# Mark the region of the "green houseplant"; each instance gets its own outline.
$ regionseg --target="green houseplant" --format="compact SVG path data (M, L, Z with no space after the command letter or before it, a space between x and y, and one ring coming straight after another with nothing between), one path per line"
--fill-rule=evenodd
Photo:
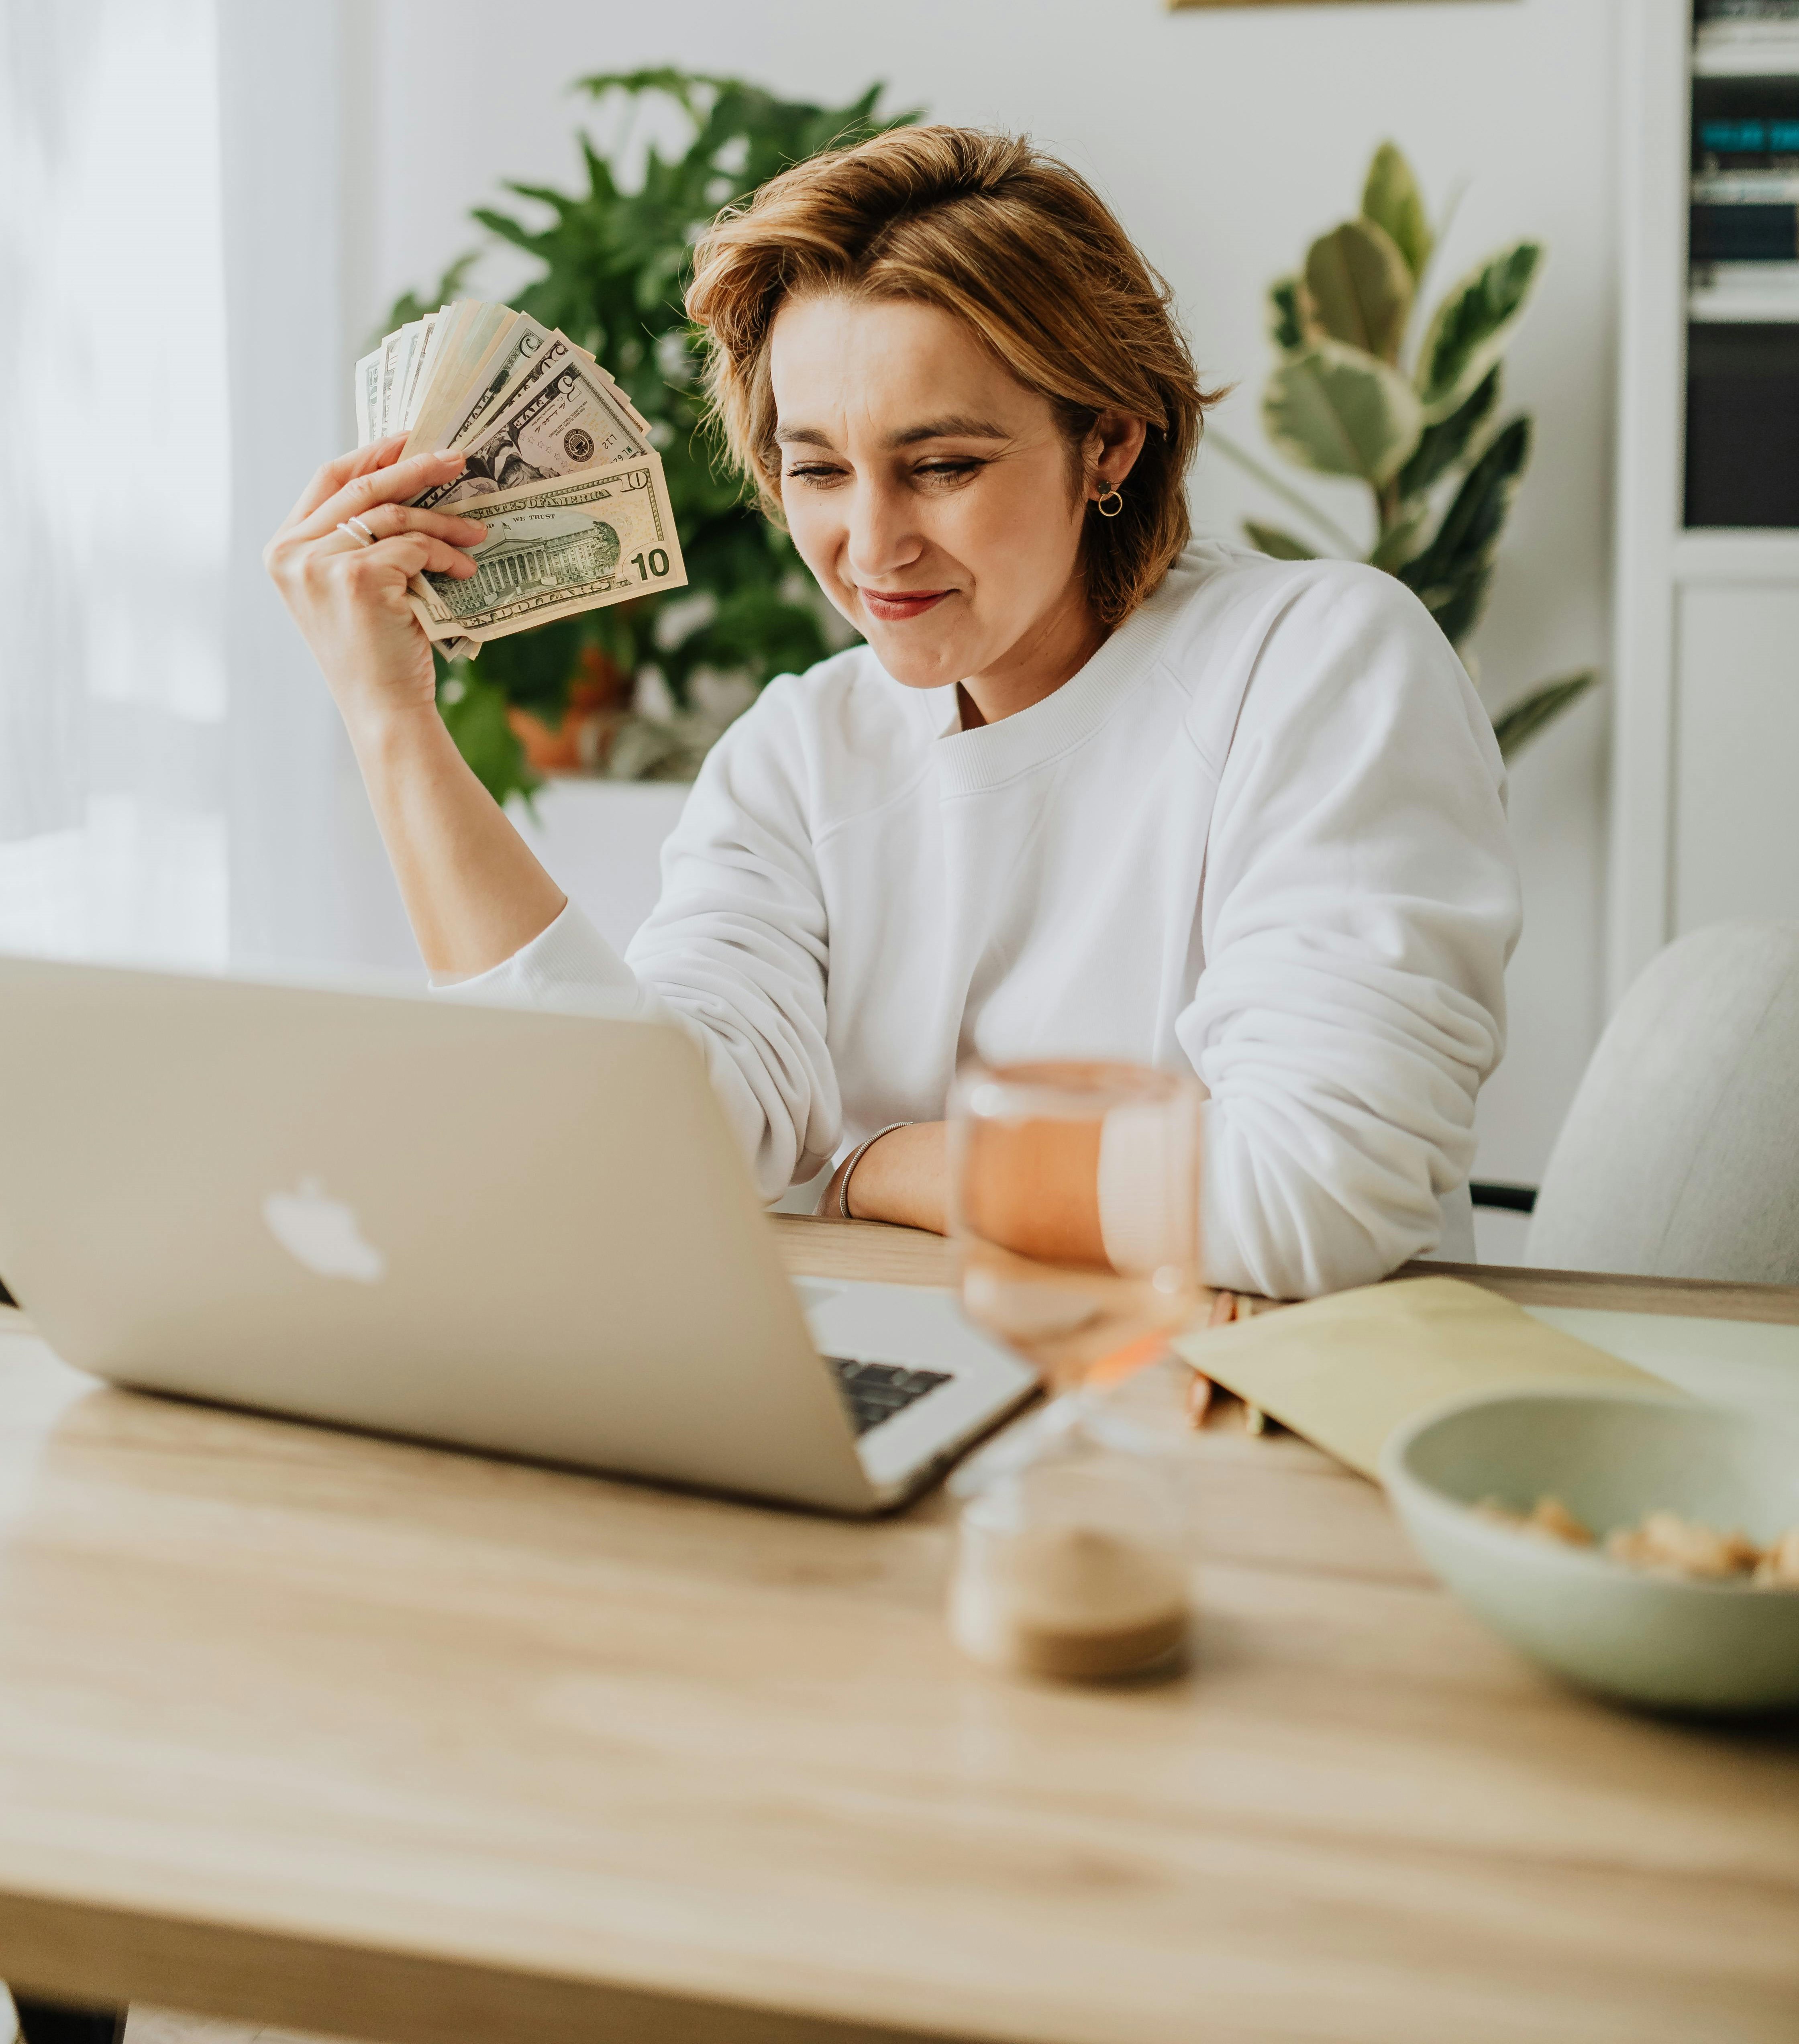
M1413 588L1459 651L1484 610L1505 524L1531 451L1532 421L1524 413L1499 421L1504 352L1527 307L1544 258L1541 244L1521 240L1479 263L1420 321L1422 286L1437 241L1408 160L1390 141L1374 153L1357 215L1313 241L1300 272L1278 278L1269 290L1269 332L1278 361L1263 393L1262 417L1268 439L1286 457L1317 474L1359 479L1370 493L1374 540L1363 557ZM1322 544L1258 521L1244 521L1251 543L1276 558L1297 559L1363 550L1319 509L1235 444L1217 435L1219 447L1303 514ZM1547 681L1528 691L1493 720L1502 753L1509 756L1594 682L1589 669Z
M842 639L789 540L756 513L737 478L725 472L703 428L698 340L681 309L695 236L722 206L745 197L781 170L824 149L915 121L918 114L877 115L878 86L842 108L786 101L743 81L661 68L584 78L576 86L598 105L609 129L603 148L583 133L584 191L512 183L505 188L548 213L536 226L492 207L474 209L476 222L542 266L515 304L593 352L624 386L655 430L690 574L687 589L600 610L490 644L476 663L439 663L439 694L446 720L465 757L499 800L537 785L521 740L522 713L544 728L560 725L572 700L592 708L601 743L590 764L616 778L686 777L723 724L775 673L811 665ZM632 146L638 116L686 129L677 152ZM475 256L455 264L429 302L456 296ZM661 700L660 715L642 717L632 709L633 691L644 681ZM394 321L419 317L426 302L410 296L394 307Z

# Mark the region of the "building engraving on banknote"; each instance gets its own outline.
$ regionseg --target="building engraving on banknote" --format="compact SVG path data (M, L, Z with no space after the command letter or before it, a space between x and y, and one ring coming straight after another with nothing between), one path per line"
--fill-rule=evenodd
M507 635L546 618L686 584L685 567L667 510L659 464L652 455L645 463L586 473L483 502L486 538L467 551L477 566L475 576L459 579L432 573L413 582L415 608L429 636L437 640L470 632L484 639Z
M610 524L584 517L579 511L547 509L502 513L490 523L488 540L471 551L479 565L475 577L460 580L436 575L429 578L441 602L459 622L480 612L505 615L510 603L541 597L546 590L559 598L577 584L602 590L613 586L622 550L619 534Z

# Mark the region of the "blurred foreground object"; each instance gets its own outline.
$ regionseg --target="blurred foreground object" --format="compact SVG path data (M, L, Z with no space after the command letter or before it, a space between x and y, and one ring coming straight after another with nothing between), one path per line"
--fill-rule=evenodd
M1086 1681L1177 1672L1185 1660L1190 1626L1189 1539L1178 1441L1137 1427L1101 1393L1086 1391L1066 1397L1012 1430L954 1486L965 1497L949 1604L951 1631L963 1652L1002 1673Z
M1115 1381L1165 1352L1169 1336L1194 1320L1199 1308L1199 1090L1190 1078L1128 1063L1067 1061L964 1068L951 1093L950 1120L951 1224L959 1247L963 1308L972 1320L1035 1366L1052 1386Z

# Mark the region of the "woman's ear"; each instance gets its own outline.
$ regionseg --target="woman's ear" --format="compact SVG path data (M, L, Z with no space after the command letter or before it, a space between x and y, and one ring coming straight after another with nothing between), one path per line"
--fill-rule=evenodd
M1146 421L1121 410L1106 409L1098 413L1084 444L1085 467L1089 482L1088 494L1096 499L1109 494L1125 481L1140 456L1147 436Z

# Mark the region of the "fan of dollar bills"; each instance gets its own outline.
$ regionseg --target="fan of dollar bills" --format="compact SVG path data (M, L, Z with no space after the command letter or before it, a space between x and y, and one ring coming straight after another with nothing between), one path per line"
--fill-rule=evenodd
M650 444L650 426L597 359L556 332L505 305L461 300L398 328L356 366L355 403L361 445L407 432L402 459L428 451L462 451L467 459L460 474L410 501L421 507L456 511L486 524L486 540L467 550L479 569L471 579L421 574L410 584L411 603L428 635L448 658L474 658L482 643L571 614L686 583L660 459Z

